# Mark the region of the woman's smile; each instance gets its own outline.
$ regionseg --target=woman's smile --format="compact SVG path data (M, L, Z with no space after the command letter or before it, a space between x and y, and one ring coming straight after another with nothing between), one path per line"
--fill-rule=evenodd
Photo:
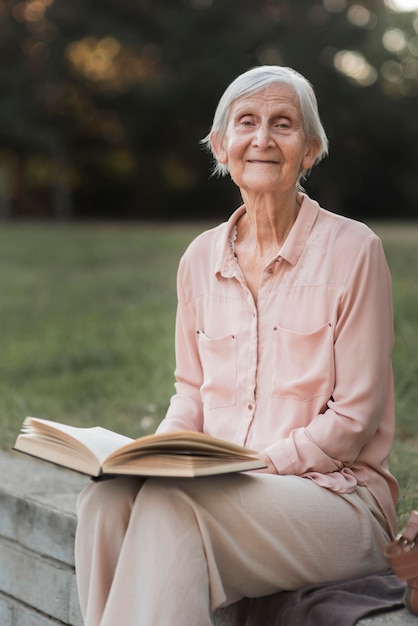
M278 164L278 161L271 160L255 159L248 159L249 164L250 163L257 164L271 165L269 164L276 165Z

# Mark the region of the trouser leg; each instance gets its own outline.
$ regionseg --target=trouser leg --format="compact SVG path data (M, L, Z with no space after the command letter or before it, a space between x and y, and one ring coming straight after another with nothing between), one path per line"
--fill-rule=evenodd
M118 623L130 626L211 626L209 591L209 578L205 542L202 538L206 531L201 525L201 515L190 496L174 484L151 479L144 484L137 496L120 554L113 581L100 626L114 626Z
M78 592L85 626L114 626L119 623L125 626L176 626L210 626L209 587L206 559L200 534L189 498L171 483L168 490L157 481L150 481L150 487L142 487L142 481L127 478L89 485L80 496L78 504L78 523L76 535L75 552Z
M129 479L112 480L89 484L80 495L77 506L78 521L75 539L75 557L78 593L81 609L85 624L91 626L99 626L112 583L132 511L132 507L138 492L143 483L142 479Z
M115 534L117 541L110 560L100 554L108 542L88 531L97 547L91 547L93 565L80 577L93 587L93 600L88 589L84 605L97 602L102 605L86 614L98 616L104 610L102 621L86 620L86 626L113 626L116 622L129 626L175 626L210 626L210 612L219 606L234 602L245 596L255 597L286 589L296 589L310 583L365 574L385 569L386 565L381 551L388 538L383 528L384 522L372 498L364 489L346 496L334 494L303 478L249 474L192 480L150 479L139 489L136 481L136 495L129 506L123 505L122 509L130 512L128 524L126 514L116 516L121 526ZM89 508L94 518L96 509L91 503L80 507L82 528ZM108 575L101 577L100 566L105 563ZM97 522L91 521L91 528L97 528Z

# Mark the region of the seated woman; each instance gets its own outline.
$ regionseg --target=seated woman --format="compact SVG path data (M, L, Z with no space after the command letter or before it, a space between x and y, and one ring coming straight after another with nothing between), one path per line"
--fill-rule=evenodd
M79 595L86 626L210 626L213 612L244 597L257 597L333 579L341 580L386 570L387 564L382 552L394 534L398 485L386 466L394 435L394 405L391 360L393 332L390 278L380 239L365 225L326 211L301 191L301 179L327 152L327 139L319 117L314 92L306 79L289 68L262 65L239 76L226 90L217 107L211 132L204 141L214 153L216 172L229 175L241 191L243 203L226 222L200 235L188 248L179 265L176 335L176 392L158 432L182 429L201 431L257 450L267 466L265 470L197 479L121 478L89 485L79 497L76 560Z

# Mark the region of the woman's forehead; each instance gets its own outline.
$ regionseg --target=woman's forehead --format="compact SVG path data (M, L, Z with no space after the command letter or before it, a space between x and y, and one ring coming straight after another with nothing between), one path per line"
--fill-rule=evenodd
M257 109L266 106L273 108L278 107L286 106L300 113L299 100L293 87L284 83L274 83L269 86L258 91L237 98L231 105L231 113L235 113L248 107Z

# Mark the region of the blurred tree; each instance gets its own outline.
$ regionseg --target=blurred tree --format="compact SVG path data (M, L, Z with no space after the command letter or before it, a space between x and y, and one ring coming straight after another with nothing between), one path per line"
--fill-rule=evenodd
M417 159L418 13L398 13L380 0L100 0L0 0L0 215L40 215L60 218L85 217L188 219L226 216L240 200L230 180L209 180L210 158L200 150L199 141L209 130L215 106L224 88L237 74L254 65L278 63L295 67L313 83L330 140L330 157L318 167L307 184L307 190L330 209L359 217L416 217L418 192L414 169Z

